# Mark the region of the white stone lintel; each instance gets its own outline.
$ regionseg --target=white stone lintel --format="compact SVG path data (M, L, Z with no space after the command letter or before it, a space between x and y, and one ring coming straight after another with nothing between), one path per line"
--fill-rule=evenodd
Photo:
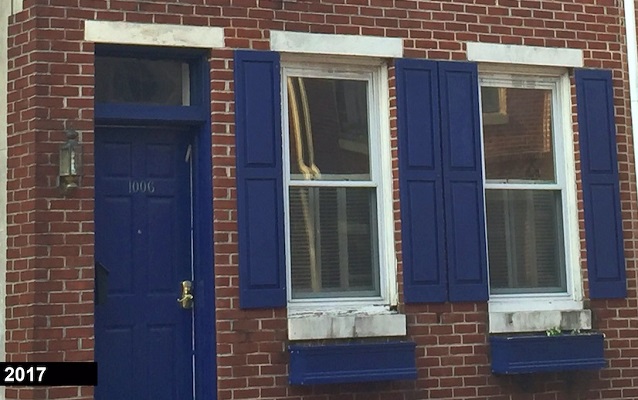
M191 26L163 24L136 23L116 21L96 21L90 20L85 22L85 40L98 43L107 43L136 45L182 47L207 48L221 48L225 45L223 28L217 27Z
M272 31L270 35L270 46L273 51L310 54L317 54L387 58L403 57L403 40L400 38L393 38L359 35L325 34L296 32Z
M467 57L468 61L512 64L563 67L581 67L584 65L583 56L583 51L579 49L559 48L554 48L533 46L498 44L469 42L467 45Z

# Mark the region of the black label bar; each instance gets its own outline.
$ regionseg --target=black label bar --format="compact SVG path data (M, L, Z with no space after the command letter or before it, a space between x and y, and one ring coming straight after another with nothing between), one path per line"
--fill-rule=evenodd
M0 386L97 386L97 364L92 362L0 362Z

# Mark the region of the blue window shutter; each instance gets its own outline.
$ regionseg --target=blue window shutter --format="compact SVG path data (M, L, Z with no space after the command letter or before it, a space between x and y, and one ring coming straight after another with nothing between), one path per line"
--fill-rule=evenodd
M427 302L444 302L447 298L447 287L445 270L443 200L440 132L439 123L438 82L437 62L422 60L401 59L396 61L397 108L398 118L400 186L404 295L406 303Z
M236 51L234 61L237 182L240 308L282 307L286 305L283 198L280 80L280 65L278 53L263 51Z
M446 254L447 260L449 293L448 297L450 301L488 301L488 285L484 199L482 168L477 65L473 63L461 62L439 62L442 155L444 181Z
M610 71L602 70L576 70L575 75L577 94L577 103L580 151L585 220L586 243L590 298L624 298L626 294L625 262L624 258L622 224L620 205L615 122L613 103L612 75Z

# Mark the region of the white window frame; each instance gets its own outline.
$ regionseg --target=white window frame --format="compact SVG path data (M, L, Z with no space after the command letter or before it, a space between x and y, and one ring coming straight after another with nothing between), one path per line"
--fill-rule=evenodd
M567 290L563 293L545 293L490 294L489 305L490 313L583 310L582 298L583 294L581 272L578 214L578 206L576 194L576 181L572 124L572 113L570 80L566 68L557 68L513 67L490 65L482 65L479 69L479 86L518 87L544 89L552 89L552 126L554 153L554 167L557 180L552 184L523 184L519 185L491 182L486 179L484 165L484 190L506 188L560 189L563 225L566 282ZM482 147L484 142L482 133Z
M284 195L286 267L289 316L319 311L342 313L357 311L369 313L387 313L397 302L396 275L396 261L394 249L394 226L392 202L392 178L389 118L389 94L387 68L383 61L376 59L358 59L346 57L315 57L292 55L282 55L281 73L283 157L283 177ZM368 101L370 168L371 180L363 182L351 181L309 181L305 182L295 181L294 186L376 187L377 219L379 270L379 296L354 298L339 297L333 298L292 299L292 292L290 234L289 205L290 169L290 151L287 82L289 76L302 77L368 80Z

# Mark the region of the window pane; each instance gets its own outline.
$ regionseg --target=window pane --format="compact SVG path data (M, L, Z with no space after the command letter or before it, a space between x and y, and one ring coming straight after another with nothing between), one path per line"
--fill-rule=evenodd
M505 102L502 102L505 98L501 88L491 87L481 87L482 110L483 114L487 114L500 113L506 111L502 108L504 108Z
M530 292L566 292L566 285L564 261L562 215L559 191L521 190L486 190L486 199L488 248L491 292L496 294Z
M102 103L130 103L164 105L189 105L190 89L188 64L180 61L170 60L155 60L115 57L96 57L95 66L96 85L95 90L96 101Z
M290 187L289 204L292 287L293 298L374 296L379 295L379 272L377 247L375 188L326 188Z
M555 182L552 128L552 90L543 89L495 88L482 87L482 105L486 180L518 180L548 182Z
M290 168L292 179L337 180L370 180L370 174L367 95L368 81L290 77L288 81L288 99L290 154Z

